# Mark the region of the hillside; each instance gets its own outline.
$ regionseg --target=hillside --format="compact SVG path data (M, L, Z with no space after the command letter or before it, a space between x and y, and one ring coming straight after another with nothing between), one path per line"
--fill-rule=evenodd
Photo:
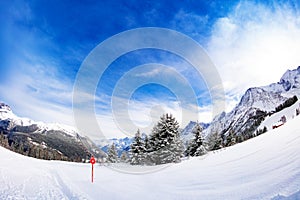
M196 157L170 166L153 173L135 174L121 172L104 166L96 165L95 172L95 183L90 183L90 174L91 168L90 164L82 164L57 161L47 161L26 157L7 150L1 147L0 152L1 161L0 170L0 199L100 199L146 199L272 199L284 199L283 196L289 196L293 199L297 199L300 195L299 185L300 181L300 126L300 117L296 117L287 122L284 126L244 142L216 152L211 152L203 157ZM126 172L136 169L131 166L124 165L121 169ZM138 168L139 172L147 168ZM146 167L150 169L155 167Z
M36 122L30 119L20 117L14 114L9 105L0 102L0 130L1 134L0 141L0 145L4 146L16 152L33 157L49 160L64 160L80 162L89 158L91 154L98 157L104 157L105 153L98 148L87 136L81 136L75 128L66 125L55 123L49 124L41 122Z
M272 115L267 117L262 123L259 127L259 129L262 129L263 127L267 127L268 130L271 130L273 126L277 124L284 115L287 121L289 121L296 117L296 109L299 109L300 107L300 102L299 100L291 106L282 110L282 111L276 113Z

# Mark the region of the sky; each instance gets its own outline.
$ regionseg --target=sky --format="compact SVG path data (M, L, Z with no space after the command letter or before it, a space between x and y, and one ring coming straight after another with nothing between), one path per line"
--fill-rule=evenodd
M243 94L249 87L262 86L278 81L286 70L297 68L300 64L300 19L299 0L283 1L252 1L238 0L224 1L220 0L210 1L199 0L145 1L132 0L122 1L118 0L114 1L25 1L0 1L0 18L1 22L0 37L0 100L10 105L16 115L40 121L61 123L77 127L74 117L73 89L84 62L93 51L110 38L125 31L147 27L156 27L170 29L185 35L199 44L210 58L221 79L224 90L226 106L224 110L228 112L236 105ZM107 138L131 136L138 128L147 133L151 133L151 128L163 113L168 112L173 114L180 123L182 128L190 121L210 122L215 115L213 111L214 103L208 81L217 78L213 76L205 77L205 73L198 72L193 65L181 57L165 50L144 48L126 53L108 65L97 83L97 87L93 94L81 94L81 99L93 99L93 111L100 130L92 132L81 130L82 134L97 140L103 136ZM196 101L185 102L189 89L195 96ZM192 54L196 50L184 48ZM125 42L124 47L132 44ZM133 126L126 127L130 122ZM179 41L174 40L174 46ZM85 81L89 82L88 76Z

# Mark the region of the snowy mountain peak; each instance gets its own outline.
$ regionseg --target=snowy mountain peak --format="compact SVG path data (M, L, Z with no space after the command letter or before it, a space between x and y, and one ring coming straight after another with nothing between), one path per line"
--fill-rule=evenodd
M182 136L186 135L191 134L192 130L196 124L196 122L192 121L190 121L188 125L182 130L181 134Z
M249 88L242 97L240 103L240 105L252 104L256 101L259 100L261 95L266 92L264 89L256 87L252 87L254 88Z
M0 102L0 118L1 124L7 124L6 128L11 129L15 128L17 126L21 126L28 127L30 126L35 127L36 132L40 132L51 131L51 130L56 131L60 131L73 137L78 135L76 129L70 126L56 123L50 123L36 122L30 119L16 116L13 112L10 106L4 103Z
M221 121L221 119L222 119L226 116L226 112L224 110L223 112L215 116L212 121Z
M0 102L0 112L11 112L11 110L10 106L2 102Z
M300 88L300 65L297 69L291 70L287 70L284 74L280 80L279 84L281 84L285 90L286 91L288 91L293 88Z
M286 100L286 98L281 96L279 93L271 91L265 90L264 88L258 87L252 87L254 88L249 88L242 97L240 102L238 105L238 109L241 110L241 107L247 108L252 107L258 108L262 110L268 111L272 111L277 106Z
M253 131L256 123L257 124L269 113L275 112L276 108L294 96L300 96L300 66L296 69L292 70L288 70L284 73L279 82L270 84L266 86L249 88L244 94L241 99L239 103L231 112L217 116L213 120L207 130L205 130L207 135L212 133L217 132L221 134L226 134L230 129L239 134Z

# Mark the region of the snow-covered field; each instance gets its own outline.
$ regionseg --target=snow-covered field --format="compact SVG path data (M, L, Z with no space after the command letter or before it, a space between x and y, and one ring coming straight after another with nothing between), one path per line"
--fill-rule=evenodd
M57 161L47 161L30 158L12 152L0 147L0 199L119 199L198 199L270 199L274 198L281 199L278 195L288 196L292 199L300 199L300 117L295 117L283 126L240 144L209 154L203 157L196 157L168 167L153 173L139 174L121 173L104 166L96 165L94 184L90 179L91 168L90 164L80 164Z

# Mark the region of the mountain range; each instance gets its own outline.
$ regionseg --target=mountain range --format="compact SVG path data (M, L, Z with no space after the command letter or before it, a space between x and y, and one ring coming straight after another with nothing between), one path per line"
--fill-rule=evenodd
M66 160L80 162L87 159L92 155L102 158L106 154L102 151L87 137L82 136L77 132L75 128L57 123L49 124L41 122L36 122L27 118L22 118L15 115L9 105L0 102L0 132L7 137L8 144L7 146L13 150L30 156L45 159L53 159Z
M300 94L300 66L296 69L292 70L287 70L281 78L279 82L270 84L266 86L249 88L242 97L239 103L235 106L231 112L227 113L222 113L215 117L208 128L204 131L206 135L216 132L223 135L228 135L230 131L231 131L238 135L239 134L245 135L249 134L253 134L262 121L268 116L276 112L276 108L294 97Z

